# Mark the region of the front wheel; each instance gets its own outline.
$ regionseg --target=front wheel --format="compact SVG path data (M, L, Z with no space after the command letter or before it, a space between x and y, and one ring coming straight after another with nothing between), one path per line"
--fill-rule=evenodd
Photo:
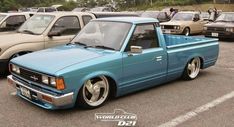
M183 32L185 36L189 36L190 34L190 29L187 27L186 27Z
M197 58L192 59L187 65L185 69L183 74L183 78L187 80L192 80L196 78L200 72L201 65L201 61L200 58L197 57Z
M104 103L107 99L109 94L110 89L108 79L104 76L100 76L86 81L80 90L78 95L77 104L79 106L86 109L91 109L96 108L104 104Z

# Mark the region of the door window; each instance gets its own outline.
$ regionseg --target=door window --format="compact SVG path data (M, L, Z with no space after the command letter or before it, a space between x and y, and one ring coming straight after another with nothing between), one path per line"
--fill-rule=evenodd
M53 27L52 26L51 32L59 32L61 36L62 35L73 35L78 33L81 29L79 21L77 17L75 16L65 16L67 17L63 17L57 20Z
M130 51L130 47L133 46L141 46L143 50L144 49L147 49L160 47L159 46L158 40L155 28L155 25L153 24L144 24L142 25L137 25L133 34L127 46L125 51Z

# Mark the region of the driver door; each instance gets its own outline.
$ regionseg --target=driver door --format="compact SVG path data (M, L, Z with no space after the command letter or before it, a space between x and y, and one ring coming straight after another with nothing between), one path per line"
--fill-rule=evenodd
M158 37L156 31L155 25L153 24L141 24L136 26L135 31L132 36L131 39L128 44L123 55L123 76L124 86L122 87L126 87L130 86L130 89L136 89L149 86L150 85L156 85L157 83L161 83L165 81L166 80L167 64L167 54L165 50L160 46ZM142 47L142 53L131 53L131 46L137 46Z
M48 35L45 39L45 47L48 48L69 43L74 37L81 29L80 23L78 17L76 16L66 16L59 18L55 23L48 34L52 32L55 33L57 33L57 35L51 36L49 37Z

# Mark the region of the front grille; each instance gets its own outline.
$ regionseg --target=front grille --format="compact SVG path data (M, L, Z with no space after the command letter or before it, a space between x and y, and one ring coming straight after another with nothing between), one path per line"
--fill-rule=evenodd
M42 81L42 76L41 75L31 71L21 68L20 69L20 75L21 77L26 79L30 81L36 82L37 83L41 83Z
M166 25L165 24L164 29L174 29L174 26L170 25Z
M219 27L208 27L207 30L212 31L217 31L220 32L218 31L223 32L225 31L225 28Z

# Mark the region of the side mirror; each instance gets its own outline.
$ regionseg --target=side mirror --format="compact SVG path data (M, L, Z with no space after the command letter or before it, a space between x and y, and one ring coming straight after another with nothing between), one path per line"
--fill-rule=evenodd
M142 47L140 46L131 46L130 49L131 51L129 52L138 54L142 53Z
M56 31L52 31L48 33L48 37L52 38L54 36L61 36L61 32Z
M193 18L194 23L195 22L199 21L199 18Z

